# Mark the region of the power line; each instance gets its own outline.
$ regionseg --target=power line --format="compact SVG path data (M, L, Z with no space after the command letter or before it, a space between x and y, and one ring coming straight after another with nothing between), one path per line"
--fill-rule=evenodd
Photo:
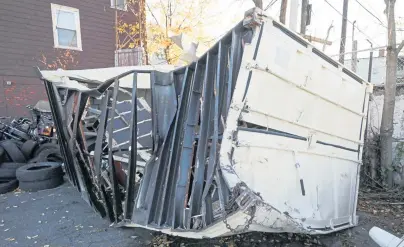
M357 0L355 0L359 5L371 15L378 20L383 27L387 28L383 22L374 14L363 5Z
M375 44L379 45L375 42L365 33L356 25L357 26L355 26L357 30L370 40ZM324 0L328 5L336 11L339 15L343 16L344 15L331 4L326 0ZM348 18L347 20L348 22L353 25L353 24Z
M266 7L264 10L266 11L275 4L278 0L272 0Z
M372 12L364 6L357 0L355 0L357 3L371 15L379 21L381 26L385 27L387 29L389 28ZM396 29L396 31L404 31L404 29Z
M380 46L378 47L368 48L355 51L359 53L359 52L370 51L375 51L375 50L387 48L387 46ZM331 57L336 57L342 55L340 54L337 54L333 55L328 55ZM343 54L352 54L354 51L348 51L350 52L346 52Z

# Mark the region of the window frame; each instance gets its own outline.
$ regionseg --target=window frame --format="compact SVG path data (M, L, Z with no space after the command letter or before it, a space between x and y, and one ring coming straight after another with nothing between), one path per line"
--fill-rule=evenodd
M122 8L118 6L115 6L115 0L110 0L110 6L111 8L123 11L127 11L127 0L123 0L124 2L124 7Z
M82 42L81 31L80 18L79 9L61 5L51 3L52 22L53 30L54 44L54 48L56 48L74 50L82 51ZM77 47L60 45L59 43L58 36L56 15L58 10L63 10L61 11L69 12L73 14L75 18L76 34L77 43Z

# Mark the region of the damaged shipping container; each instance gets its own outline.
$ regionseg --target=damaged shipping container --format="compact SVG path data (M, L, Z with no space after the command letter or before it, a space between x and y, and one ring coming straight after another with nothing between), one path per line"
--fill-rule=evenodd
M302 38L258 9L254 9L246 13L246 17L205 54L188 66L178 68L163 66L124 67L69 71L37 71L44 82L51 106L67 174L89 204L117 226L139 227L190 238L209 238L250 231L324 234L355 226L358 221L356 212L361 161L369 98L373 87L345 67L324 54Z

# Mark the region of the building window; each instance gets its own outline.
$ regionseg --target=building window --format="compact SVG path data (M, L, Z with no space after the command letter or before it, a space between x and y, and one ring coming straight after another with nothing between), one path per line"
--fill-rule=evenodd
M113 8L117 7L115 8L122 10L126 10L127 8L127 0L111 0L111 7Z
M78 50L82 50L81 34L80 27L80 23L79 10L74 8L59 5L55 4L51 4L52 16L54 43L55 48L71 49Z

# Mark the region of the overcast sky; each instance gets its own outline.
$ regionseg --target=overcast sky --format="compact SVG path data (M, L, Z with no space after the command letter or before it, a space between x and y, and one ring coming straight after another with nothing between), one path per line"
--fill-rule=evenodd
M352 23L348 23L356 20L355 39L358 40L358 50L367 49L371 45L367 42L367 38L373 43L374 47L386 45L387 37L387 24L386 17L383 13L385 7L384 0L349 0L347 38L346 50L350 52L352 43ZM327 47L325 52L329 55L334 55L339 53L339 46L341 31L342 16L335 10L324 0L308 0L312 5L312 17L311 24L308 28L306 34L312 35L321 38L325 38L328 28L332 21L334 27L330 33L329 39L333 44ZM217 17L218 21L208 26L209 33L215 37L219 37L242 19L244 12L254 6L251 0L215 0L219 2L219 6L212 7L212 13L218 13ZM396 21L404 23L404 0L397 0L396 7ZM279 19L280 5L281 0L277 0L276 3L266 12L272 17L277 20ZM326 0L341 13L343 8L343 0ZM404 38L404 31L398 31L397 34L397 42ZM360 3L378 18L376 18L366 11L359 3ZM358 56L364 57L369 55L369 52L363 52ZM264 6L265 6L273 0L264 0ZM321 49L323 44L313 43ZM404 25L402 26L397 26L398 29L402 28L404 30ZM288 12L287 17L287 25L289 20ZM298 0L299 4L302 0Z

